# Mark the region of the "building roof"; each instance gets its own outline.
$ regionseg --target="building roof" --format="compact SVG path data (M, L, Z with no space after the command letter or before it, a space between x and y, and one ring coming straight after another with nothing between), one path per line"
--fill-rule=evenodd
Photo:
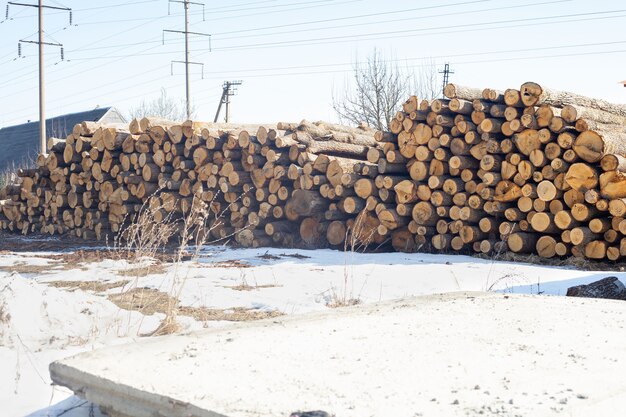
M5 127L0 130L0 170L21 165L26 161L33 159L39 153L39 121ZM86 121L90 121L112 123L125 123L126 121L119 111L113 107L104 107L82 112L68 114L52 118L46 120L46 138L53 137L64 138L72 132L74 125Z

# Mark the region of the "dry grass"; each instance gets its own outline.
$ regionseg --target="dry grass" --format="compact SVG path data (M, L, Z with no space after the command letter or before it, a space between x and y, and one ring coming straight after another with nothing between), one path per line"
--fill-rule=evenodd
M334 297L333 296L333 301L326 305L327 307L332 308L336 308L352 306L356 305L361 304L361 300L357 298L351 298L345 299Z
M267 311L252 309L241 307L236 307L229 309L218 309L202 307L180 307L178 311L182 315L189 316L199 321L233 321L237 322L246 321L253 321L270 318L278 317L285 314L277 310Z
M246 263L239 260L225 260L227 261L222 261L211 263L200 263L199 266L206 268L250 268L252 265Z
M149 275L158 274L163 274L167 273L167 265L160 263L155 264L126 268L116 271L116 275L127 277L144 277Z
M508 251L495 256L487 254L470 254L478 258L506 262L526 263L547 266L555 266L559 267L566 266L572 266L579 270L594 271L624 271L626 268L626 264L622 262L597 261L581 258L574 257L560 258L543 258L535 254L519 254Z
M112 294L108 295L109 300L121 308L126 310L139 312L145 315L151 315L155 313L159 313L166 314L166 317L174 317L177 315L189 316L199 321L251 321L280 316L284 314L277 311L263 311L241 307L235 307L231 309L220 309L201 307L178 306L176 309L176 315L168 314L172 305L178 305L178 301L166 293L155 289L147 288L134 288L118 294ZM154 334L165 334L166 330L176 328L175 320L164 320Z
M179 332L182 328L177 321L175 315L167 314L165 318L161 321L157 329L150 333L144 336L161 336L165 335L172 334Z
M91 281L53 281L43 282L47 285L57 288L63 288L69 291L81 290L84 291L91 291L99 293L104 292L111 289L118 288L126 286L129 282L128 280L122 280L120 281L111 282Z
M55 270L58 265L53 264L39 265L34 265L23 261L19 261L12 265L0 266L0 270L12 273L15 272L21 274L27 274L38 275L42 274L51 273Z
M238 291L251 291L259 289L269 288L273 288L282 287L282 285L276 284L266 284L258 285L260 284L250 285L246 282L245 282L235 286L224 286L224 288L229 288Z
M0 323L2 324L6 324L10 321L11 317L10 313L6 310L6 306L4 302L3 302L1 303L0 304Z
M365 252L370 243L373 236L374 230L368 231L365 224L365 211L357 216L353 225L346 230L346 236L344 242L345 261L344 266L343 288L339 291L333 286L330 290L331 299L326 305L331 308L335 308L353 306L361 303L360 295L355 296L352 289L348 289L354 282L352 256L358 252Z
M168 294L155 289L147 288L132 288L130 290L114 294L109 294L108 299L120 308L131 311L138 311L145 315L151 315L157 313L166 313L168 306L172 299Z
M306 259L310 258L309 256L298 254L300 253L289 254L281 253L283 254L275 255L269 254L269 252L264 253L266 254L256 256L259 258L267 260L280 260L280 259L285 257L289 257L297 259Z

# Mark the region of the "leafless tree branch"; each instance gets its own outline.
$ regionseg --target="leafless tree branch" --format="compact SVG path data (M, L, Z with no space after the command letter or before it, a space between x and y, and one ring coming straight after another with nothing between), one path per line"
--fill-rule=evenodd
M364 63L354 62L351 82L347 78L342 95L336 96L333 92L333 107L340 119L344 122L356 125L364 122L371 126L381 130L388 130L390 122L405 100L411 95L416 95L421 98L432 99L438 96L440 91L435 63L431 59L417 71L407 68L403 70L391 60L386 60L380 51L374 50Z
M129 112L130 119L147 117L149 116L162 118L174 121L183 121L187 118L185 106L183 102L178 103L172 98L168 96L166 91L163 87L161 90L160 96L150 101L142 100L140 104L136 107L131 108ZM196 112L192 105L192 115Z

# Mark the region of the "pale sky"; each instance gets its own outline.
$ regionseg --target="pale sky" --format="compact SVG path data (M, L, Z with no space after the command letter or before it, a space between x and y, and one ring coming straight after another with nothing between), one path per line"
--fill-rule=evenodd
M446 0L442 1L318 0L206 0L204 11L200 5L190 5L190 31L212 34L211 38L195 35L191 41L191 60L204 63L204 79L199 66L192 66L191 90L198 120L213 121L224 80L243 80L236 96L232 98L231 119L236 122L266 122L312 120L338 120L332 108L333 91L340 93L351 76L353 62L362 61L376 48L400 66L418 72L425 62L434 61L439 70L448 61L454 72L449 81L474 87L517 88L525 81L535 81L554 89L567 90L616 102L626 102L626 89L617 82L626 79L626 2L614 0ZM68 13L46 9L44 22L47 42L63 43L65 62L56 46L45 47L47 117L112 105L125 112L142 101L158 97L161 87L178 100L184 99L184 66L170 61L184 59L182 35L167 32L163 46L163 29L184 30L183 5L179 3L167 0L45 1L47 5L72 7L74 26L68 27ZM18 58L18 40L37 40L36 8L9 7L9 20L4 19L5 2L0 2L0 127L38 119L37 45L22 43L22 58Z

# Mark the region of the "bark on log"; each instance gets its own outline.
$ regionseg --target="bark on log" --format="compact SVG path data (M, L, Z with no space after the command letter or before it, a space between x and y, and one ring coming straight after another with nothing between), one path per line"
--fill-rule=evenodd
M566 296L594 298L600 298L620 300L626 300L626 288L622 282L616 277L607 277L589 284L576 286L568 288Z
M520 90L522 101L526 106L531 106L543 104L548 104L557 107L562 107L566 105L571 105L585 107L599 110L626 117L626 105L613 104L603 100L591 98L568 92L559 91L541 87L539 84L532 82L523 83Z

